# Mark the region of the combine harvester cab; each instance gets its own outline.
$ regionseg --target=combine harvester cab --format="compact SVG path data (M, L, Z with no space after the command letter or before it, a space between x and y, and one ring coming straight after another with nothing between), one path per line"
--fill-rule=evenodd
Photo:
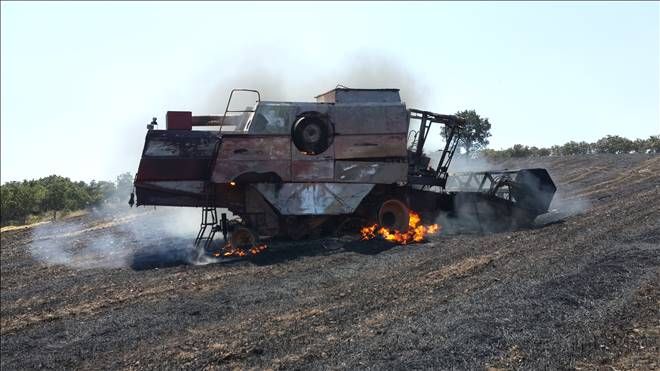
M316 97L316 102L284 102L262 101L257 90L233 89L223 116L194 116L189 112L167 112L166 130L154 130L150 124L135 182L137 205L153 205L202 207L202 224L195 243L208 247L216 231L231 233L230 245L256 247L259 240L275 237L297 239L333 232L346 228L356 230L372 222L397 230L406 230L413 214L426 222L433 222L440 216L457 220L468 217L481 226L487 219L494 227L488 230L500 230L528 225L538 215L546 212L556 189L546 169L457 174L450 177L448 171L463 123L460 117L407 108L400 98L398 89L359 89L337 88ZM438 164L432 167L424 148L432 125L441 125L445 139ZM242 110L230 110L231 98L237 93L256 95L256 105ZM220 222L215 208L226 208L239 218L231 225L223 212Z

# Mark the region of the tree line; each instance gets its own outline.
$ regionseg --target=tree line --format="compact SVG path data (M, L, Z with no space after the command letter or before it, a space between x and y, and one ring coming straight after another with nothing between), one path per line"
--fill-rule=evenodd
M471 157L485 157L491 159L497 159L531 157L560 156L605 153L615 154L630 153L649 153L656 154L660 153L660 135L655 135L648 138L632 140L616 135L608 135L592 143L571 141L562 145L557 145L547 148L516 144L509 148L498 150L488 148L491 126L489 119L481 116L473 110L458 111L455 115L465 120L457 137L459 152ZM441 134L446 138L447 132Z
M118 204L127 200L133 186L133 176L129 173L123 173L116 178L116 182L106 181L97 181L93 180L89 183L82 181L75 182L65 177L54 175L34 180L14 181L0 185L0 223L4 225L16 223L25 223L34 217L52 216L54 220L59 212L79 210L87 208Z
M660 135L651 136L646 139L640 139L632 140L616 135L608 135L592 143L570 141L562 145L555 145L549 148L530 146L520 144L516 144L512 147L500 150L488 149L482 149L478 155L491 159L497 159L552 156L561 156L591 154L606 153L613 154L636 153L641 153L660 154Z

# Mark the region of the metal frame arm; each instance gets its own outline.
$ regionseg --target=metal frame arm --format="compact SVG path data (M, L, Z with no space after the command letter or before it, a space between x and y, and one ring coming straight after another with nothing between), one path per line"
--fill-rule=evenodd
M437 123L444 125L446 141L439 163L433 174L434 181L428 180L433 183L437 183L443 186L446 181L448 168L458 144L458 134L465 121L460 117L453 115L447 115L415 109L409 109L409 120L420 120L420 124L415 141L416 145L414 155L411 162L413 172L416 177L425 175L417 173L426 169L417 169L423 155L423 149L432 124ZM414 179L418 182L422 179Z

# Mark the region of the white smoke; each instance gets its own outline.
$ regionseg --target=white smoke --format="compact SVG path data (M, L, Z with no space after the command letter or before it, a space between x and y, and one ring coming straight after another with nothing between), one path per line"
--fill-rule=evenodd
M128 267L138 269L161 267L184 264L205 264L214 263L221 260L202 253L195 248L193 241L199 227L201 211L197 208L145 207L136 209L125 210L120 213L103 210L92 211L89 215L35 226L32 230L32 241L29 246L29 251L34 259L46 264L64 265L75 269L118 268ZM217 234L215 243L219 243L223 235Z
M533 158L519 159L510 159L503 161L493 161L481 156L467 156L463 154L457 154L453 159L449 168L450 177L447 188L448 191L477 191L477 187L468 189L457 187L458 183L452 181L452 174L476 172L493 172L537 167L546 168L548 164L538 163ZM547 212L538 216L534 221L533 226L538 227L558 222L570 217L584 213L591 207L591 202L587 199L574 194L567 185L557 184L557 177L552 177L552 169L547 169L555 182L557 190ZM451 218L446 215L440 215L436 222L444 227L444 232L450 234L455 233L474 232L489 233L498 230L490 219L477 217L467 209L468 213L454 212ZM442 153L438 151L426 153L431 159L430 166L436 167ZM499 223L503 220L494 220Z

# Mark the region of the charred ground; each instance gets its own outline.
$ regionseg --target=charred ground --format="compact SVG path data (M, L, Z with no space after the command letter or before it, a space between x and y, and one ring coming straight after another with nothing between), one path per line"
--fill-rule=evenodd
M560 191L558 207L571 211L560 218L549 218L536 229L488 235L450 235L442 233L428 243L395 247L379 241L327 240L275 246L253 260L204 265L189 265L183 249L190 240L168 237L146 226L143 233L153 237L148 245L134 239L120 227L129 223L139 226L141 214L120 218L80 216L77 231L55 223L47 236L35 236L34 227L1 233L1 301L2 369L127 367L132 368L315 368L328 366L334 368L592 368L609 365L617 369L657 369L660 317L658 313L660 293L660 157L641 155L591 155L502 163L504 167L540 166L548 168ZM49 264L32 256L35 240L55 238L74 252L84 250L110 235L116 238L127 266L94 268L93 255L85 255L73 265Z

